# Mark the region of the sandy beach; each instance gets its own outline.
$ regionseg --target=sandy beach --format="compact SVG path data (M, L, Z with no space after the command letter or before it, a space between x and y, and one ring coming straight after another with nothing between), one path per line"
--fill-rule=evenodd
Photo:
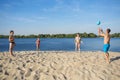
M15 56L16 57L9 56L8 54L10 53L6 52L0 52L0 80L120 80L120 52L110 52L110 64L106 63L106 62L103 56L103 52L97 51L99 52L74 52L56 51L43 51L39 52L33 51L21 51L19 52L14 52Z

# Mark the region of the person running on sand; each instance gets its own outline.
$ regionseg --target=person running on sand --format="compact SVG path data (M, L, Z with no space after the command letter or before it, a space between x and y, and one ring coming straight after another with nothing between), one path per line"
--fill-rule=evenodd
M9 49L10 55L14 56L13 53L13 49L15 45L14 38L14 31L12 30L10 31L9 40Z
M36 50L40 50L40 39L38 37L36 40Z
M109 55L108 51L110 47L110 34L111 30L109 28L107 29L106 30L105 34L101 28L99 28L98 31L99 36L105 37L104 38L104 43L103 50L105 54L106 60L109 64L110 63L109 59Z
M78 33L75 38L75 49L76 51L80 51L81 38L80 37Z

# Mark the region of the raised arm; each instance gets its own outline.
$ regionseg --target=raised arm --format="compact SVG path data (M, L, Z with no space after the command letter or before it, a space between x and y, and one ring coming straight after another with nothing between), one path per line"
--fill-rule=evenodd
M100 28L98 28L98 35L104 37L105 35L102 29Z

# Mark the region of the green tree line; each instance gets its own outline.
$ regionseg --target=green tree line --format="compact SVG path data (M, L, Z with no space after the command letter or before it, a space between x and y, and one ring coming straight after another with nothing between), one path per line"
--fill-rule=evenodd
M74 34L43 34L33 35L35 34L27 35L15 35L15 38L74 38L75 37L77 33ZM88 33L84 32L86 33L79 33L77 34L81 34L79 35L83 38L94 38L99 37L99 36L93 33ZM115 33L110 35L112 36L110 37L115 38L120 38L120 33ZM10 36L8 35L0 35L0 38L7 38Z

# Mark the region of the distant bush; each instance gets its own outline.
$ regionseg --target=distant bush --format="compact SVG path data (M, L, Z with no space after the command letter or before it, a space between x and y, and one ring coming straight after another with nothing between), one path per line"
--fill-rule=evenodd
M37 37L42 38L74 38L75 37L77 33L74 34L43 34L33 35L35 34L27 35L15 35L15 38L39 38ZM83 32L85 33L79 33L77 34L81 34L79 35L83 38L94 38L99 37L95 34L93 33L89 33ZM112 36L110 37L115 38L120 38L120 33L115 33L110 35ZM10 36L8 35L0 35L0 38L7 38Z

